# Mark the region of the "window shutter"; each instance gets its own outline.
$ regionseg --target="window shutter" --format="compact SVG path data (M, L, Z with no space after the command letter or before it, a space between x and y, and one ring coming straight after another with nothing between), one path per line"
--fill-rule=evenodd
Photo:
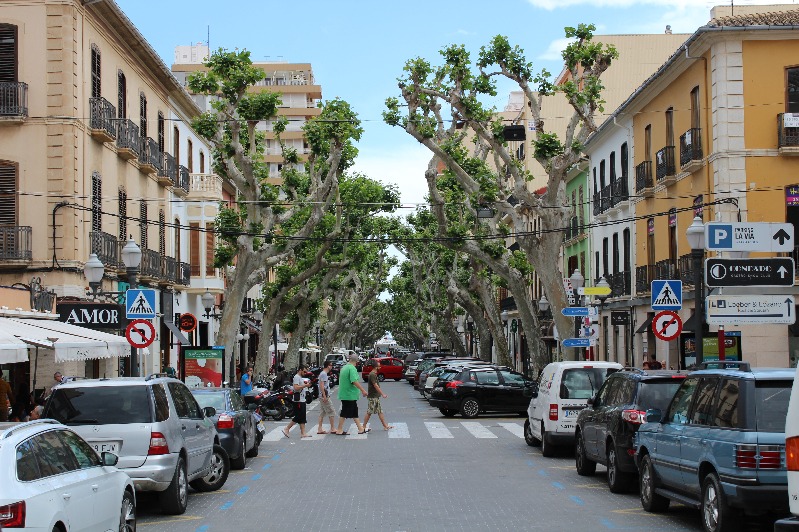
M157 125L158 131L157 133L158 137L157 142L158 140L159 152L164 153L165 146L164 131L165 125L163 113L159 111L158 116L158 121Z
M92 231L97 232L102 231L102 183L100 175L98 172L92 172L92 195L91 199L92 217Z
M175 245L174 254L175 258L178 263L181 262L181 229L180 220L176 218L174 221L174 247Z
M124 187L120 187L118 191L118 203L119 225L119 240L124 242L128 240L127 225L127 195Z
M139 221L140 227L140 245L142 250L149 249L147 240L148 218L148 213L147 204L145 201L141 201L140 206L140 217Z
M124 73L120 70L118 73L118 118L126 118L127 114L126 103L127 99L126 80Z
M6 161L0 161L0 226L17 226L17 197L16 193L17 185L17 164Z
M201 272L200 236L199 225L198 223L190 223L190 251L189 249L190 256L191 276L200 276Z
M91 93L93 98L97 98L101 96L101 58L99 48L93 44L91 50Z
M214 257L215 253L214 244L214 224L206 224L206 276L213 276L215 272L214 265Z
M141 137L146 138L147 136L147 101L146 97L144 93L140 93L140 131Z
M166 251L165 218L165 214L163 209L159 209L159 252L162 257L166 256Z
M0 24L0 82L17 82L17 26L5 24Z

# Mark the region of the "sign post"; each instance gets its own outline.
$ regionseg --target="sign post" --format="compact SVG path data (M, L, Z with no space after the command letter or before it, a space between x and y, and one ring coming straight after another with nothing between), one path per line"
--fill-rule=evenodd
M759 294L755 295L718 295L708 296L706 300L707 318L707 323L715 325L760 324L770 323L775 324L785 324L789 325L795 323L796 317L794 309L795 297L791 295L776 295Z
M682 331L683 324L681 319L677 313L672 311L662 311L655 315L652 321L652 326L654 334L660 339L664 341L672 341L679 337Z
M794 258L769 258L735 259L710 258L705 260L705 272L706 284L711 287L767 286L782 287L794 286Z
M744 222L729 223L715 222L707 222L705 226L705 249L713 251L753 251L776 252L792 252L794 247L794 229L792 223Z

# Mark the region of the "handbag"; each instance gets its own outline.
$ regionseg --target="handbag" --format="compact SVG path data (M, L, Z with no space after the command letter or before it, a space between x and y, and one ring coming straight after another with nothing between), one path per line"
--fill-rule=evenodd
M296 402L300 402L301 392L295 391L292 396L292 401L296 403Z

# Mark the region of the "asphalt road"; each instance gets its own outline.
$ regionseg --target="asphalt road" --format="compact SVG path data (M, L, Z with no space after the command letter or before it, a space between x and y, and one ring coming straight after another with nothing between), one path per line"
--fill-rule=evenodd
M353 425L350 436L316 435L319 402L312 403L308 417L313 438L301 440L296 426L288 440L279 433L287 423L270 421L258 457L249 460L244 471L232 471L225 486L220 491L204 494L191 492L187 513L181 516L161 516L156 498L145 494L139 497L139 525L144 530L174 531L323 530L449 531L454 530L594 530L701 530L698 511L677 505L659 516L642 511L637 493L616 496L608 491L602 466L594 477L577 476L571 450L566 450L557 458L544 458L538 449L526 446L523 437L523 417L485 415L472 420L445 417L426 403L405 381L384 383L388 399L382 401L388 421L396 427L386 433L375 418L370 433L358 436ZM747 530L769 530L768 525L752 523ZM358 403L363 415L367 403L364 398Z

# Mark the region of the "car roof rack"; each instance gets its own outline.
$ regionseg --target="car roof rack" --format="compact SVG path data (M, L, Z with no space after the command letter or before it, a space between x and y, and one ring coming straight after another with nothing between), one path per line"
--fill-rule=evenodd
M155 378L166 377L171 377L173 376L165 372L160 372L156 373L148 374L144 381L148 381L151 380Z
M730 360L729 361L725 360L722 361L718 360L712 361L703 362L695 366L695 370L708 369L735 369L746 372L751 371L750 362Z
M8 438L13 433L17 431L22 429L27 428L33 425L44 424L60 424L60 422L56 420L52 419L38 419L22 423L9 429L3 433L2 439Z
M628 371L635 372L637 373L646 375L648 373L644 369L631 366L626 366L622 368L622 371Z

